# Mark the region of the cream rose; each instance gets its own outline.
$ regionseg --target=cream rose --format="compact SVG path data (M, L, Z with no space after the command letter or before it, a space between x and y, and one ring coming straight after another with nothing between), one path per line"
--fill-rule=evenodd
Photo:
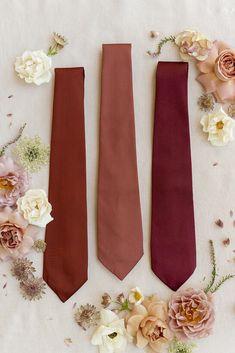
M51 58L46 55L41 49L36 51L25 51L21 56L16 58L15 66L15 70L20 78L25 80L25 82L30 83L34 83L38 85L49 82L51 78Z
M212 145L219 146L223 146L227 144L234 139L233 132L233 130L235 125L235 121L225 113L222 107L218 110L219 111L213 112L203 116L200 122L203 127L203 131L207 133L208 133L208 141L210 141Z
M48 223L52 221L53 219L50 214L52 210L52 207L48 200L47 196L44 190L38 189L31 189L26 192L24 196L18 199L17 204L19 212L21 212L26 220L31 224L41 227L45 227Z
M209 40L202 34L198 32L190 30L187 30L180 33L176 36L175 42L178 47L179 47L180 53L181 58L186 61L193 57L200 61L204 61L208 57L210 49L212 48L213 44L210 40Z
M129 342L133 339L128 334L125 327L124 319L120 319L115 313L107 309L102 309L100 315L101 315L99 327L95 331L91 339L91 343L99 347L99 353L119 353L124 352L128 342Z

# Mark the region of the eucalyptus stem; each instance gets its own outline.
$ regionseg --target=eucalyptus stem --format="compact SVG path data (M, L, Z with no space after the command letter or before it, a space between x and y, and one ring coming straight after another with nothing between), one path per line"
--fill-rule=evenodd
M205 293L208 293L211 289L213 286L217 275L216 264L216 260L215 253L214 244L212 240L209 240L210 251L211 257L212 268L211 279L207 287L204 289Z
M27 124L26 123L20 127L18 134L15 138L11 140L3 146L0 150L0 157L2 157L5 153L6 149L11 145L15 143L20 139Z

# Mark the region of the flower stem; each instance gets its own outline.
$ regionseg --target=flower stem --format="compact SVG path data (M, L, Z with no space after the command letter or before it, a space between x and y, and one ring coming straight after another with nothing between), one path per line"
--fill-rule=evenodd
M215 293L226 281L230 279L235 278L235 275L227 274L229 275L226 275L220 279L214 287L210 289L211 294L212 293Z
M171 35L172 36L166 37L164 37L159 43L157 47L157 51L153 53L152 54L149 50L147 53L152 56L155 57L161 56L160 55L162 51L162 49L167 43L171 42L175 44L175 41L176 37Z
M216 264L216 260L215 253L214 244L212 240L209 240L210 250L212 266L212 270L211 279L207 287L204 289L205 293L208 293L211 289L214 284L217 275Z
M11 140L3 146L0 150L0 157L2 157L5 153L6 149L11 145L15 143L20 139L27 124L25 123L24 125L20 127L18 134L15 138Z

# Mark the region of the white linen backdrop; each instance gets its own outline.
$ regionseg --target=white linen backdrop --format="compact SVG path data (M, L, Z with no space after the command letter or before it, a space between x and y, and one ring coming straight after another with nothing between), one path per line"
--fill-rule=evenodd
M168 299L172 291L162 284L151 271L149 245L150 236L151 192L151 160L156 61L146 55L146 49L154 50L156 41L149 37L150 30L160 31L160 36L175 34L187 28L199 30L210 38L224 40L235 47L235 33L234 29L235 7L233 0L177 0L27 0L0 0L0 39L0 146L17 133L18 129L23 123L27 122L26 134L30 136L39 135L46 143L50 142L53 89L53 81L38 87L26 84L16 77L13 68L15 57L22 54L24 50L42 49L46 50L53 31L57 31L68 38L69 44L59 55L53 58L53 67L84 66L86 71L85 92L88 213L89 254L89 281L70 299L64 305L48 287L42 301L30 302L23 299L20 294L17 281L10 276L9 263L0 263L0 353L6 353L66 353L94 353L98 349L90 345L91 330L87 334L77 326L73 319L73 304L93 303L98 305L100 297L105 290L116 295L137 285L148 295L156 292L163 298ZM145 255L123 282L119 281L100 264L96 255L96 201L101 53L102 43L121 43L124 42L133 43L132 51L138 167L143 224ZM197 106L197 100L203 90L195 80L196 71L193 61L190 65L189 84L189 103L194 196L198 262L196 271L184 286L200 287L205 285L204 276L210 277L210 258L208 250L208 239L213 239L215 243L220 274L235 273L235 264L228 261L232 258L235 247L235 230L232 224L233 220L229 215L230 209L235 210L235 141L226 147L217 148L210 145L202 131L199 123L201 114ZM214 353L234 353L235 315L235 281L230 281L215 295L216 309L216 321L214 329L214 335L199 342L199 352ZM48 167L32 177L32 187L48 189ZM163 51L161 60L179 60L177 50L169 44ZM29 257L35 263L39 276L42 272L42 254L31 253ZM216 228L214 221L219 217L226 223L223 229ZM222 244L222 240L227 237L231 237L231 245L225 249ZM126 352L133 353L139 350L130 344ZM72 338L72 344L68 347L64 342L64 338ZM13 125L9 128L9 114L13 113ZM76 192L76 185L72 185L68 193ZM7 97L13 93L12 99Z

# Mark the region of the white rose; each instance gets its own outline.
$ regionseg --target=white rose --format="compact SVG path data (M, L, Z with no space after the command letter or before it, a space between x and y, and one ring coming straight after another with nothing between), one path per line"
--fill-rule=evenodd
M126 347L128 341L131 341L131 336L128 335L125 328L124 319L120 319L115 313L107 309L103 309L101 312L100 326L97 328L92 337L91 343L99 347L99 353L120 353L124 351Z
M23 197L19 198L17 202L18 210L22 213L24 217L30 224L41 227L45 227L48 223L52 221L53 219L50 214L52 210L52 207L48 200L47 196L44 190L38 189L32 189L27 191Z
M41 49L37 51L25 51L21 57L16 58L15 66L15 70L20 78L25 80L25 82L30 83L35 83L36 85L40 85L44 83L49 82L51 78L51 58L46 55Z
M213 43L209 40L202 34L198 32L190 30L187 30L180 33L176 37L175 42L178 47L179 47L180 53L181 58L186 61L190 59L190 57L193 57L200 61L202 61L206 60L209 54L209 52L213 45Z
M225 113L222 107L218 110L219 111L213 112L203 116L200 122L203 127L203 131L207 133L208 133L208 141L210 141L212 145L219 146L223 146L234 139L233 132L235 121Z

